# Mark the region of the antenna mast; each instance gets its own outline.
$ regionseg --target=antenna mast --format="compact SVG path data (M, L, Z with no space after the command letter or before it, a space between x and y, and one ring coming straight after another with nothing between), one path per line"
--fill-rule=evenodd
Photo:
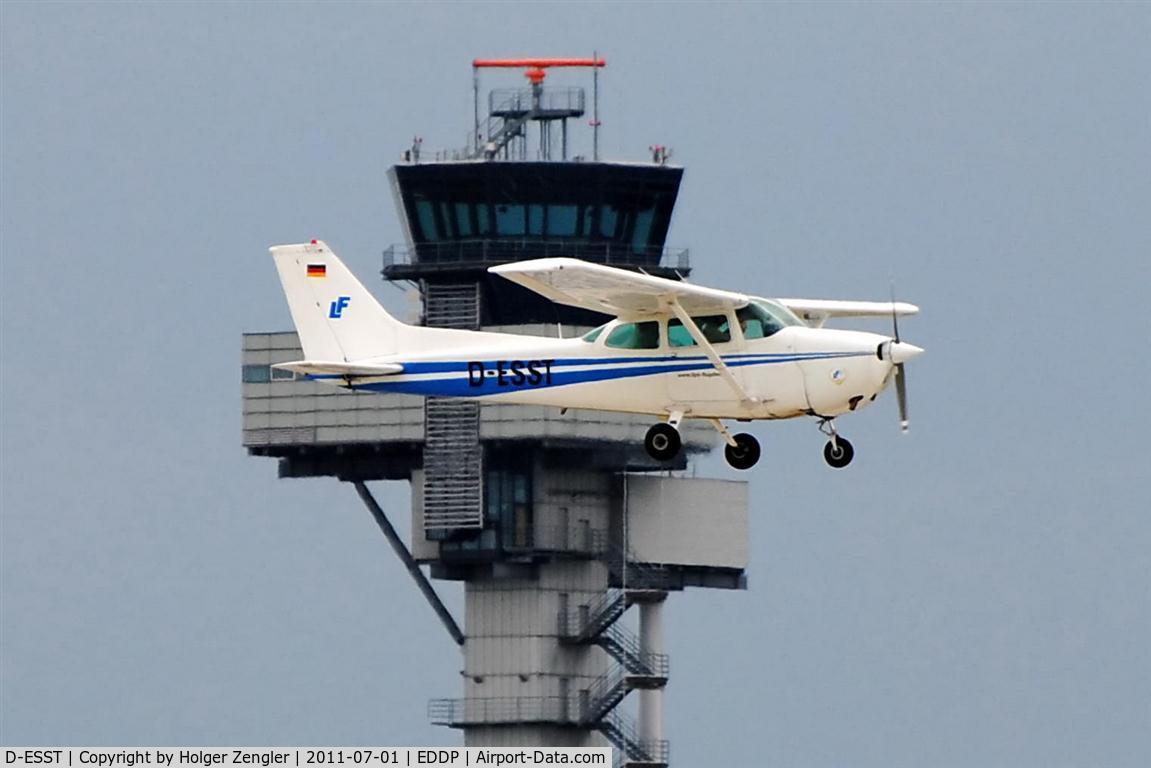
M552 123L560 121L562 158L566 160L568 147L567 120L584 116L584 92L582 88L545 89L544 82L549 68L589 67L593 69L593 85L594 118L591 122L593 129L593 157L598 160L598 69L606 66L606 61L597 55L590 58L548 58L474 59L473 66L475 135L471 150L471 157L488 159L517 157L517 147L519 159L527 159L527 125L533 122L539 124L539 146L538 159L548 161L552 159ZM484 130L487 135L481 135L479 115L479 72L480 68L522 68L530 84L530 89L493 91L489 96L489 118Z

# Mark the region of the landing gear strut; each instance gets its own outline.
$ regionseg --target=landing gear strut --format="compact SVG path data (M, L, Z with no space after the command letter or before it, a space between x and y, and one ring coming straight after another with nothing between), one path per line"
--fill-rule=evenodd
M822 419L819 425L819 430L830 437L824 448L823 452L825 460L831 467L839 469L848 466L854 457L854 450L851 442L837 435L832 418Z

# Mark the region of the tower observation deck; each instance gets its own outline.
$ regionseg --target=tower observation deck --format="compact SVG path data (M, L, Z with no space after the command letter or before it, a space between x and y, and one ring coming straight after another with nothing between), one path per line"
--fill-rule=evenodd
M402 395L349 393L269 367L301 356L294 332L244 336L244 445L252 455L278 458L280 477L334 476L351 483L463 652L463 697L432 700L427 711L434 722L461 729L469 746L613 746L620 766L666 766L671 758L662 725L663 693L671 672L662 637L662 610L668 594L688 587L745 588L747 557L746 483L670 476L667 469L685 469L690 455L710 450L715 435L708 427L681 427L686 450L672 467L654 462L643 449L644 417ZM427 154L418 138L388 175L407 242L384 250L382 276L419 286L424 325L549 335L574 334L604 321L605 316L552 303L486 270L497 264L548 256L570 256L673 278L689 274L688 252L665 246L682 174L663 147L653 148L650 162L606 162L599 159L598 79L603 59L475 60L475 126L466 148ZM402 542L365 483L386 478L412 483L412 540ZM547 71L563 67L592 73L592 157L568 156L573 137L568 123L585 117L588 99L584 87L546 87ZM462 628L444 607L420 566L428 566L431 578L464 584L466 610ZM492 70L525 69L528 86L491 90L481 119L480 74Z

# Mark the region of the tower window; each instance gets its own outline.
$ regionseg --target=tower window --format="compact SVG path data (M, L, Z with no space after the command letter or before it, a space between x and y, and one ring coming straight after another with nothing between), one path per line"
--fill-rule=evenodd
M520 470L488 470L485 487L486 504L485 517L492 526L501 530L505 547L520 548L531 547L533 540L533 508L531 494L530 469Z
M547 226L547 235L555 237L570 237L575 235L577 222L577 209L575 205L553 205L547 206L548 221Z
M525 234L525 212L523 204L501 204L496 206L496 225L498 236L521 236Z
M436 221L435 212L432 203L427 200L417 200L416 205L417 215L421 231L423 235L423 239L427 241L435 241L439 239L439 233Z

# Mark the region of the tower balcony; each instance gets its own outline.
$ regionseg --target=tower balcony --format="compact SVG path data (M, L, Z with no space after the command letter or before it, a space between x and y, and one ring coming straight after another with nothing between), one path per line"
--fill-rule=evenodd
M486 271L489 267L520 260L554 257L570 257L617 267L641 267L650 274L675 278L690 273L690 249L661 246L640 246L592 240L526 238L477 238L417 244L413 246L393 244L382 252L382 275L389 280L405 280L448 272Z
M428 705L428 717L432 724L458 728L481 726L543 724L577 726L579 712L576 703L562 696L544 696L536 697L518 696L508 697L455 699L432 699Z

